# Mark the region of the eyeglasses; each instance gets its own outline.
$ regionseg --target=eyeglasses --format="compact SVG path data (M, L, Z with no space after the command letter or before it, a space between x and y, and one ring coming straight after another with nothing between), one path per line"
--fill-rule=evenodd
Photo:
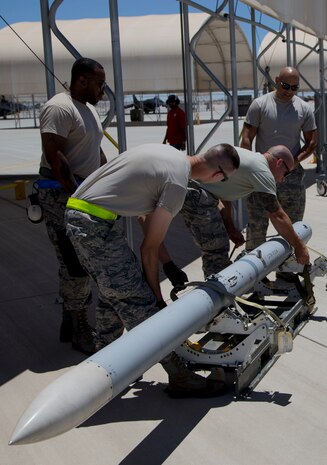
M100 79L100 80L95 77L89 76L85 76L85 79L93 81L99 86L99 88L103 89L106 85L106 82Z
M299 85L291 85L287 83L280 81L280 83L281 87L285 90L292 90L294 92L298 90L299 89Z
M286 168L286 172L285 172L283 177L285 178L291 174L291 172L288 167L284 160L282 160L282 162L285 168Z
M223 175L223 180L222 178L221 182L224 182L228 180L229 178L226 173L220 165L218 165L219 169Z

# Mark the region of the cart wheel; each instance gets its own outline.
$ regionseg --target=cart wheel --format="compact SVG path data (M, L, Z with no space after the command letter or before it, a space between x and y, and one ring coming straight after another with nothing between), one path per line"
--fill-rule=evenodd
M317 191L320 196L325 196L327 192L327 183L324 181L317 181Z

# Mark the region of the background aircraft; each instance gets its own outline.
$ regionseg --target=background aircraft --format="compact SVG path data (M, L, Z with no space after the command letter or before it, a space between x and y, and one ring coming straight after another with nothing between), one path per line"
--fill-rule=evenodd
M17 113L24 110L27 110L27 106L20 103L7 100L4 95L1 96L0 105L0 117L2 116L5 120L7 117L7 115Z
M167 105L157 96L156 96L152 98L146 99L142 101L138 100L136 96L134 94L133 96L133 104L130 106L134 106L137 109L143 109L145 114L154 113L156 112L157 108L161 107L159 106L167 107Z

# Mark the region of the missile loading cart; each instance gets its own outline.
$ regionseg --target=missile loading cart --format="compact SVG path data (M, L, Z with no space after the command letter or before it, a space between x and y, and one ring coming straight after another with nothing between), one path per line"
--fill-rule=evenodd
M225 308L211 321L203 328L175 350L183 358L194 371L210 371L209 377L216 377L224 380L237 396L245 396L250 393L281 354L292 351L294 337L298 334L316 310L313 288L313 281L315 277L323 277L327 272L327 261L326 257L319 256L312 265L305 267L298 265L292 254L287 260L276 269L278 278L274 280L264 279L256 283L250 291L241 298L235 297L233 303ZM205 284L224 293L227 287L232 292L234 276L228 276L228 286L224 286L224 278L219 273L208 278ZM257 249L251 253L242 255L243 259L254 254L260 255L260 250ZM177 298L176 294L172 292L173 299Z

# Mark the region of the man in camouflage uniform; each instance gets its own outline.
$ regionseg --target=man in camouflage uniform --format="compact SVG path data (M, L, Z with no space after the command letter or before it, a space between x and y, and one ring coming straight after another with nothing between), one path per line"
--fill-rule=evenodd
M145 144L120 154L87 178L75 192L68 201L66 214L67 232L82 264L97 285L99 298L96 310L96 349L101 349L121 335L125 327L128 331L166 306L161 293L158 272L159 250L171 222L182 206L186 193L188 180L191 175L208 183L221 180L226 174L232 175L239 166L239 157L234 148L227 144L218 145L199 155L192 157L186 156L171 146L159 144ZM169 375L169 393L174 397L205 397L225 393L225 384L219 381L205 378L194 373L183 364L177 355L173 352L162 361L162 365ZM143 273L135 255L127 244L121 217L133 217L146 216L143 226L144 238L140 248Z
M241 147L251 150L253 140L256 136L255 150L263 154L270 146L283 144L292 152L294 159L294 167L291 174L277 189L278 200L291 219L292 223L303 220L305 205L305 199L304 170L300 163L312 154L317 144L317 131L313 112L310 105L295 95L299 87L299 73L294 67L284 67L276 78L276 90L254 100L248 109L242 133ZM247 238L246 249L250 251L265 241L268 224L268 218L262 206L256 204L255 198L250 195L247 202L247 206L249 214L249 222L247 228ZM305 142L301 148L301 132Z
M267 214L278 233L286 239L295 249L295 253L299 263L304 264L309 262L309 257L306 246L298 237L293 228L289 217L281 207L276 196L276 183L281 184L290 173L294 163L291 152L284 146L271 147L265 154L255 153L235 146L240 158L240 166L234 176L221 182L208 184L190 181L185 201L181 211L186 225L189 229L196 243L200 247L202 254L203 270L205 277L219 272L231 263L228 256L229 252L229 239L238 246L244 243L243 235L235 228L232 217L231 202L253 193L256 202Z
M42 142L42 156L40 166L41 177L38 181L39 196L49 237L54 247L59 264L59 294L63 301L63 319L60 330L60 341L65 342L72 342L74 348L87 354L94 353L93 333L87 322L87 313L91 295L90 279L86 272L80 264L72 245L66 235L64 218L65 208L69 195L73 193L81 181L107 161L100 146L103 135L101 123L94 106L104 96L105 78L105 73L102 65L95 61L87 58L82 58L75 62L72 69L70 92L57 94L46 103L40 112L40 127Z
M229 249L229 237L222 217L218 206L219 198L212 194L199 183L192 180L190 182L183 207L181 211L185 224L191 233L194 241L201 250L202 260L202 268L205 278L212 274L214 274L225 268L231 263L228 257Z

